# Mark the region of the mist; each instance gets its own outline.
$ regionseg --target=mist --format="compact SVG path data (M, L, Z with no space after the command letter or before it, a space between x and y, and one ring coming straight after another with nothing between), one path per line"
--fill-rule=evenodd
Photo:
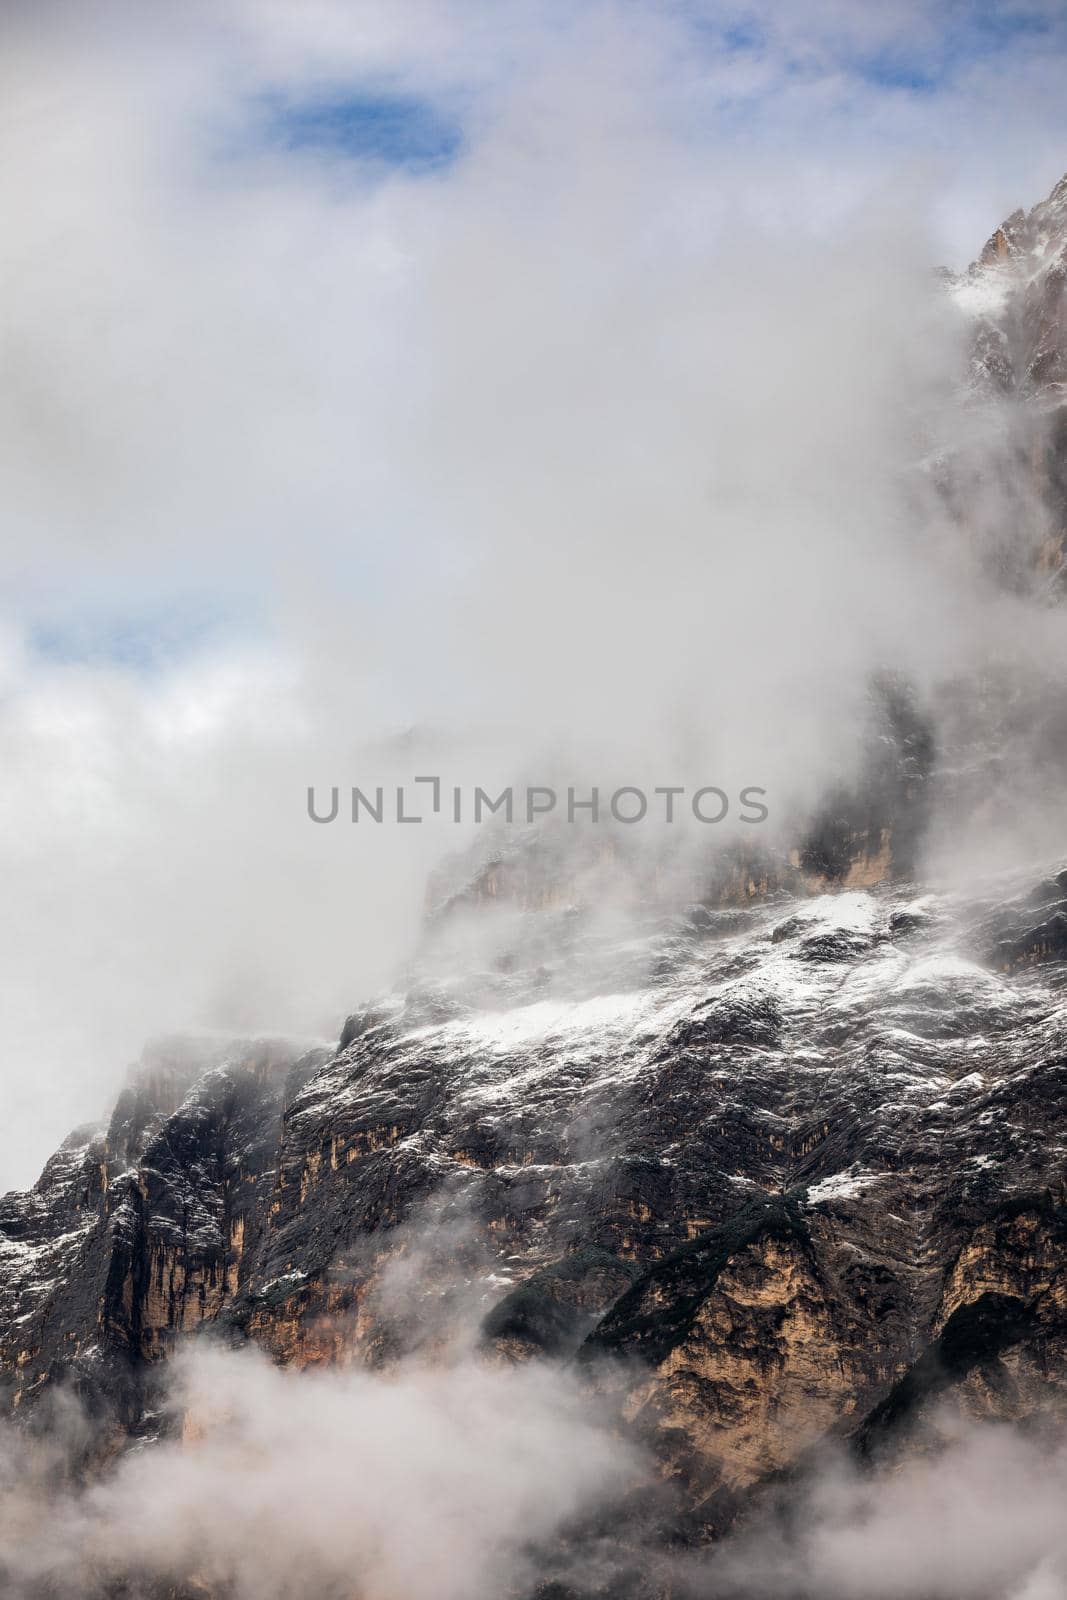
M55 1397L48 1429L0 1438L0 1569L13 1600L40 1594L93 1596L114 1583L220 1585L237 1600L284 1600L310 1592L377 1600L525 1595L551 1580L578 1594L611 1592L640 1572L646 1586L697 1600L796 1600L812 1595L847 1600L1055 1600L1067 1581L1067 1554L1061 1516L1067 1460L1061 1434L945 1413L934 1419L918 1455L871 1470L832 1450L747 1516L740 1529L709 1553L679 1552L657 1541L655 1519L633 1514L666 1494L652 1460L582 1377L557 1364L486 1364L462 1341L429 1363L412 1354L386 1371L277 1369L253 1349L229 1350L201 1341L175 1361L164 1400L174 1436L126 1452L86 1488L67 1482L70 1462L101 1444L101 1428L68 1397Z
M946 1413L934 1420L919 1457L875 1473L860 1473L844 1454L826 1461L778 1515L753 1517L751 1524L710 1560L706 1576L693 1584L693 1595L761 1596L761 1600L815 1594L830 1600L850 1600L859 1593L873 1600L922 1600L944 1596L959 1600L1053 1600L1067 1585L1067 1556L1061 1520L1067 1462L1062 1436L1053 1430L969 1421L964 1415Z
M773 94L800 44L786 17L770 6L758 84L689 59L686 19L660 7L520 7L506 36L484 7L421 6L411 34L376 4L324 5L306 23L289 7L232 5L177 21L168 9L53 5L5 14L2 334L8 362L0 409L0 465L6 488L0 707L5 755L3 966L8 1117L0 1150L2 1182L28 1182L69 1125L100 1114L146 1035L183 1028L334 1039L346 1010L387 983L418 940L428 871L470 830L310 825L306 787L404 782L429 758L454 782L673 783L763 786L778 820L800 813L854 766L870 672L889 664L926 687L969 670L997 637L1029 659L1063 660L1059 632L988 589L969 542L917 465L968 427L958 391L968 331L932 271L975 250L1005 205L1040 192L1057 173L1047 133L1019 153L1043 63L1027 54L994 121L986 186L939 171L927 110L868 85L864 106L841 89L834 7L813 21L810 83L790 87L766 136L736 126L736 92ZM418 163L296 137L307 106L376 93L429 104L447 154ZM954 88L948 115L967 129L994 83L985 61ZM850 24L845 48L889 40L931 19L907 6L887 21ZM841 147L815 117L829 91L849 136ZM892 131L875 153L858 131L871 109Z
M275 1368L258 1354L203 1350L180 1361L170 1402L184 1420L185 1437L127 1456L110 1476L83 1494L56 1492L55 1473L63 1449L6 1438L0 1560L10 1595L24 1597L46 1582L60 1595L102 1592L114 1579L225 1584L236 1600L308 1594L421 1597L498 1595L511 1584L536 1580L538 1552L570 1526L620 1501L639 1473L640 1453L624 1446L566 1375L537 1368L484 1370L469 1361L434 1369L411 1366L387 1378L358 1371L302 1374ZM66 1423L67 1437L82 1443L77 1415Z

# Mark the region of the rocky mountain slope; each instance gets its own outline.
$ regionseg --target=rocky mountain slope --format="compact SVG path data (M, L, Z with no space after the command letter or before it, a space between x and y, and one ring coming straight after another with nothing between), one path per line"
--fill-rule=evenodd
M1061 593L1067 535L1067 206L1067 176L1029 213L1018 210L1001 224L967 272L949 280L949 292L972 328L969 379L975 405L989 407L995 438L979 434L978 458L969 462L969 474L980 482L981 496L998 527L983 530L993 538L1001 577L1030 588L1033 580L1057 597ZM1003 495L1003 484L1014 485L1013 492Z
M614 910L535 833L471 866L438 894L420 957L396 990L349 1017L337 1046L304 1053L281 1042L157 1045L133 1075L107 1126L72 1133L32 1191L0 1201L0 1364L10 1408L31 1422L42 1396L73 1386L116 1446L158 1432L158 1380L178 1345L208 1333L259 1346L285 1365L387 1364L465 1337L488 1362L567 1361L618 1405L671 1486L670 1537L697 1544L722 1534L758 1486L797 1466L822 1436L841 1436L860 1459L898 1447L919 1418L947 1400L968 1415L1012 1419L1067 1415L1067 868L1063 859L951 889L917 881L931 809L956 793L936 736L899 685L883 685L864 781L831 797L789 853L721 859L671 898L644 891ZM1008 220L952 292L974 321L974 403L1015 403L1033 424L1043 534L1031 564L1035 604L1048 605L1067 533L1063 288L1067 250L1067 178L1043 205Z
M433 1337L475 1305L485 1342L510 1358L621 1350L648 1364L640 1408L674 1449L683 1433L699 1492L751 1483L824 1427L861 1424L966 1309L1007 1296L1014 1319L1006 1359L994 1331L967 1379L996 1406L1025 1408L1046 1373L1058 1383L1062 1353L1064 1112L1067 1107L1067 870L1047 878L994 883L963 900L890 885L718 911L701 907L615 930L574 908L543 914L534 949L521 918L486 972L431 976L348 1021L340 1049L294 1059L280 1046L238 1047L208 1064L161 1052L138 1073L106 1130L73 1134L31 1193L4 1201L4 1359L16 1407L70 1375L131 1426L141 1419L146 1373L200 1324L219 1323L294 1363L386 1358L412 1337ZM389 1261L416 1251L419 1272L403 1303L378 1291Z

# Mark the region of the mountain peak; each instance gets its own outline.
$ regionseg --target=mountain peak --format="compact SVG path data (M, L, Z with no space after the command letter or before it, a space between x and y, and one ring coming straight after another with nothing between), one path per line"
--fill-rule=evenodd
M1060 255L1067 244L1067 173L1053 187L1047 198L1035 204L1029 212L1019 208L1003 221L990 237L977 260L970 268L971 275L984 268L1029 260L1036 267Z

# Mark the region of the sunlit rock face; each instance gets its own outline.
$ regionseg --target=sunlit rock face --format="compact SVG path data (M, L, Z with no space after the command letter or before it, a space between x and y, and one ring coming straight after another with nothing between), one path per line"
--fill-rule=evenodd
M628 1424L653 1446L703 1534L725 1528L745 1490L799 1459L827 1431L879 1447L948 1390L973 1414L1019 1417L1066 1403L1064 1162L1067 872L994 881L963 897L895 885L618 920L577 907L501 916L491 940L477 927L482 966L449 965L437 946L405 987L349 1020L343 1048L296 1059L280 1046L236 1047L221 1061L150 1066L123 1097L109 1130L76 1138L52 1160L36 1191L4 1201L4 1361L16 1406L71 1378L127 1428L142 1428L154 1374L178 1341L207 1326L264 1347L285 1363L385 1363L465 1337L493 1361L577 1360L592 1386L619 1393Z
M1018 209L993 234L957 291L965 299L969 296L983 317L987 336L984 358L988 380L1002 388L1047 394L1067 382L1067 350L1064 291L1067 274L1067 180L1063 178L1049 196L1027 213Z

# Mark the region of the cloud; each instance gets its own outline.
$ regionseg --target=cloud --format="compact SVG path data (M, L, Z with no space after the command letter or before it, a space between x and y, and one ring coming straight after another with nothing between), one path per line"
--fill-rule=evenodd
M445 840L311 829L303 812L306 785L389 780L395 759L363 752L412 724L464 731L463 772L551 752L579 781L781 783L803 794L846 763L865 667L890 655L926 673L989 636L966 604L946 631L944 596L966 585L958 549L928 506L916 520L899 475L938 419L960 332L938 318L928 276L946 203L973 250L1001 210L1048 187L1058 102L1059 30L1018 29L997 58L970 45L965 12L952 13L962 43L935 103L867 74L862 63L905 42L943 57L948 36L937 6L795 8L520 4L503 25L498 7L447 0L406 8L325 0L309 6L233 3L212 8L20 6L6 8L0 200L10 221L0 265L0 466L8 515L0 583L9 644L0 719L5 751L5 1068L15 1112L0 1173L24 1182L67 1127L98 1109L145 1032L188 1025L331 1032L345 1011L382 982L413 939L426 866ZM936 164L948 138L969 149L968 172ZM451 159L410 162L440 135Z
M710 1561L706 1576L695 1580L694 1593L775 1600L815 1593L829 1600L851 1600L858 1592L872 1600L1037 1600L1062 1594L1067 1583L1067 1552L1061 1510L1067 1474L1067 1454L1059 1433L999 1424L982 1424L944 1415L920 1455L891 1470L866 1476L842 1459L826 1464L779 1518L758 1518Z
M250 1349L233 1351L201 1342L174 1363L166 1405L178 1434L129 1449L80 1488L70 1486L69 1467L101 1442L95 1426L62 1394L46 1431L0 1435L0 1572L14 1600L42 1592L88 1600L119 1580L136 1585L192 1583L245 1600L287 1600L310 1591L380 1600L525 1595L553 1581L578 1594L609 1593L640 1575L641 1590L707 1600L792 1600L813 1594L840 1600L1055 1600L1067 1581L1067 1551L1061 1515L1067 1463L1061 1433L941 1416L919 1452L874 1474L831 1454L709 1552L658 1543L654 1466L587 1385L556 1364L485 1365L467 1353L406 1360L384 1371L282 1369Z
M546 1367L415 1366L380 1377L362 1371L299 1373L274 1368L260 1355L200 1348L179 1361L173 1401L184 1418L187 1439L155 1444L126 1455L108 1476L80 1494L55 1490L56 1447L35 1447L8 1434L0 1460L7 1491L0 1503L0 1564L9 1594L21 1597L46 1580L58 1595L103 1593L114 1579L221 1585L238 1600L291 1600L311 1592L340 1596L358 1591L363 1600L438 1600L497 1595L566 1560L559 1543L565 1531L618 1502L643 1470L639 1455L620 1441L570 1377Z

